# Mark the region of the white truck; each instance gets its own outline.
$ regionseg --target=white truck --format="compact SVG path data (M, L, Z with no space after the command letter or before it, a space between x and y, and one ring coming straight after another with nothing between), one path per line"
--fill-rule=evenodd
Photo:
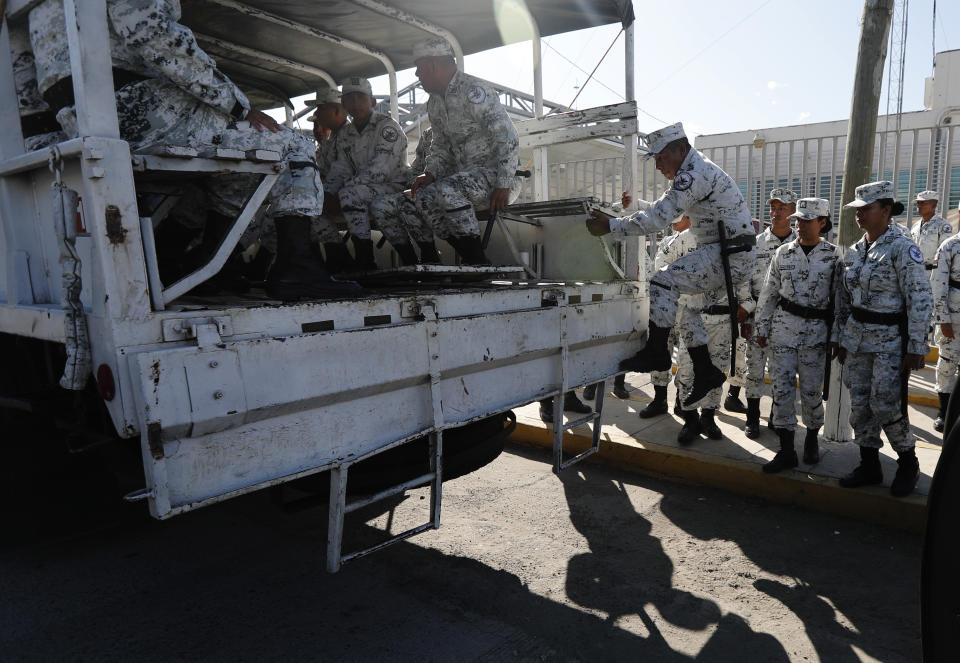
M637 347L636 330L645 329L647 307L639 242L611 247L585 233L582 221L598 200L546 201L546 147L553 143L623 135L627 158L624 181L633 181L635 103L533 119L519 125L525 146L534 149L533 178L538 201L515 206L495 222L487 251L496 266L458 285L468 267L434 267L446 277L404 274L404 287L372 288L359 300L279 302L255 288L244 296L198 297L189 292L221 269L282 166L276 155L174 147L162 154L133 154L118 130L104 0L64 0L72 69L80 136L45 149L26 152L20 124L8 33L24 23L35 0L8 0L0 42L0 227L0 346L6 366L0 405L49 417L52 408L80 434L139 441L146 487L129 498L146 500L152 516L161 519L269 486L330 470L328 570L365 551L341 554L344 515L360 506L418 485L433 486L429 522L392 540L439 526L445 433L494 417L496 433L510 408L553 396L558 423L563 392L570 388L603 380ZM431 34L443 34L460 54L499 46L503 21L517 21L522 2L496 15L486 3L358 0L351 2L196 0L183 4L183 21L229 76L260 106L289 105L289 99L351 75L390 74L393 112L397 109L395 70L411 66L412 44ZM261 183L208 265L174 283L160 281L154 232L177 197L176 182L224 172L256 173ZM622 20L624 2L528 1L525 24L536 50L543 35ZM414 443L424 452L423 472L360 499L347 500L348 470L362 460ZM168 196L146 215L143 194L147 191ZM558 445L555 469L566 462Z

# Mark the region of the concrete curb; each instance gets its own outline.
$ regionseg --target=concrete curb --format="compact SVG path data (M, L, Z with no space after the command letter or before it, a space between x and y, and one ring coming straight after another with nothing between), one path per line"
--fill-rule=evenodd
M740 494L755 496L778 503L791 504L917 533L923 532L926 516L926 496L914 495L901 499L890 497L889 488L882 486L853 490L840 487L836 479L815 476L804 472L792 471L771 475L763 473L759 464L699 453L694 449L679 449L631 438L616 439L605 433L598 452L591 459L640 473L714 487ZM510 438L513 442L552 450L553 432L550 428L518 423ZM592 439L586 436L566 433L564 437L564 456L571 456L588 448Z

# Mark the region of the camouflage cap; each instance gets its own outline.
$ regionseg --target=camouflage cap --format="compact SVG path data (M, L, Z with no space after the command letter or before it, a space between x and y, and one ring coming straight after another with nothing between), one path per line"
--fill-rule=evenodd
M416 61L422 58L433 57L445 57L443 56L455 57L453 49L447 40L441 37L433 36L417 43L413 49L413 59Z
M372 97L372 86L369 80L365 78L356 77L352 77L344 80L341 85L341 98L351 93L360 92Z
M784 188L775 188L771 190L767 201L767 205L774 200L777 200L785 204L792 204L797 202L798 198L796 193L791 190Z
M843 206L846 208L856 208L865 206L882 199L895 199L895 193L893 184L889 181L877 181L858 186L855 192L855 200Z
M936 191L930 190L920 191L916 196L915 201L916 202L933 200L931 201L939 201L939 195Z
M801 198L797 203L797 210L787 218L809 220L830 215L830 205L829 200L820 198Z
M306 100L306 105L309 107L317 107L324 104L341 102L341 95L339 91L334 88L321 88L317 90L317 96L314 98Z
M664 149L667 145L675 140L686 137L682 124L679 122L641 136L646 144L647 153L643 155L644 160L651 158Z

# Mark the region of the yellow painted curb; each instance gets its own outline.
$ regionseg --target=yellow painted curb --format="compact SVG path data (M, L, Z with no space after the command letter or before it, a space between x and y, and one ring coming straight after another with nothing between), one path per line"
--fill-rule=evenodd
M638 440L620 441L605 435L597 454L592 458L636 472L710 486L739 494L755 496L779 503L794 504L819 511L840 515L912 532L923 532L926 515L926 496L912 495L907 498L895 499L884 494L885 488L854 490L839 487L836 479L815 476L804 472L792 471L772 475L764 474L759 464L719 457ZM530 446L552 449L553 430L519 423L509 440ZM565 458L581 452L590 447L591 437L566 433L564 437Z

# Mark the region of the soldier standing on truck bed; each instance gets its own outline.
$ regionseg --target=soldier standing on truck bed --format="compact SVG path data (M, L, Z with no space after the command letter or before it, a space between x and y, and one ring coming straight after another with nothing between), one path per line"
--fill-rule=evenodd
M672 362L668 346L669 331L675 325L693 363L694 378L691 391L683 405L692 405L726 380L725 373L714 366L710 358L707 333L699 313L683 306L678 320L678 297L683 294L693 295L724 289L730 292L751 275L754 261L756 236L743 196L733 179L690 145L679 122L646 135L647 158L655 157L657 169L673 184L658 200L625 218L611 218L597 211L587 221L587 228L594 236L615 232L628 235L649 235L666 226L682 213L690 217L697 248L656 273L650 283L650 322L647 343L634 357L621 362L620 369L641 372L670 370Z
M436 248L432 229L420 216L411 190L407 189L401 192L378 197L370 204L370 212L373 222L385 235L396 251L403 265L411 265L418 262L426 264L440 264L440 256ZM433 140L433 131L432 127L424 131L417 144L415 160L410 167L410 187L416 178L424 172L427 156L430 152ZM419 259L414 251L410 242L411 238L416 242L420 250ZM429 187L420 191L419 196L427 196Z
M240 150L263 149L277 151L287 165L273 187L270 200L272 219L276 227L277 258L266 280L268 293L279 298L350 296L360 293L358 285L332 280L310 249L310 219L321 215L323 190L310 141L297 132L282 127L265 113L251 108L247 97L217 67L213 59L200 48L190 30L179 23L179 4L162 0L107 0L107 15L120 133L134 152L149 152L168 145L192 147L221 147ZM46 0L29 12L30 38L36 62L39 89L68 137L78 136L66 26L62 0ZM207 219L236 219L258 180L244 174L210 178L205 198L211 207Z
M517 131L500 102L498 93L484 81L458 71L451 46L444 39L433 37L422 42L413 49L417 75L428 94L427 110L434 133L434 140L425 165L425 172L414 180L412 192L422 217L428 221L436 234L450 243L467 265L490 264L483 252L479 225L475 211L487 209L494 214L519 196L521 180L516 174L519 167L519 140Z
M371 232L370 204L377 196L399 192L405 186L408 175L406 160L407 138L400 125L389 116L375 111L376 100L373 96L371 83L366 78L352 77L342 84L341 96L343 105L351 119L338 133L333 159L324 183L326 188L325 214L343 213L354 245L356 269L367 271L377 269Z

